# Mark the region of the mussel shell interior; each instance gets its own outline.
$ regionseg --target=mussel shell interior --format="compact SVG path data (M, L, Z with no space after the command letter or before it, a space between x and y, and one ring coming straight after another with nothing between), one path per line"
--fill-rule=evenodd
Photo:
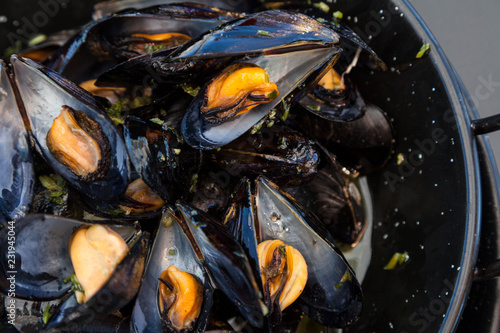
M15 265L13 269L9 264L9 251L2 251L0 259L0 287L2 292L8 293L10 271L16 271L15 276L16 287L15 292L17 298L40 300L47 300L59 298L70 290L71 282L63 282L74 272L68 249L68 241L75 228L91 224L84 222L55 216L39 214L34 214L16 222ZM109 226L127 241L136 231L136 227L132 226ZM8 249L9 229L5 228L0 231L0 244L4 249Z
M2 175L0 178L0 222L6 222L21 219L27 211L32 200L34 187L34 170L32 154L28 140L28 135L26 131L14 97L14 93L10 84L4 63L0 60L0 131L2 138L0 145L0 170L2 170Z
M189 108L182 122L182 134L186 142L193 147L201 149L211 149L220 147L232 141L247 131L272 110L284 98L304 81L315 70L323 64L331 60L338 50L334 48L321 48L313 50L293 52L280 55L268 55L248 59L244 62L255 64L262 68L267 70L271 81L278 85L279 97L271 102L257 106L250 111L219 124L208 123L203 120L200 111L204 96L200 93L195 99Z
M359 316L362 306L362 295L361 288L351 268L338 248L327 237L321 236L316 232L317 224L312 224L313 220L311 216L307 216L296 204L291 201L289 196L280 190L273 184L263 177L256 180L256 197L257 213L261 237L261 241L271 239L279 239L297 249L303 255L308 267L308 280L305 288L299 299L299 304L306 314L321 324L334 327L343 327L350 324Z
M190 273L199 278L204 286L204 298L202 307L202 311L196 325L196 330L203 330L208 319L208 315L212 302L212 297L213 291L205 271L198 259L187 237L178 223L173 211L169 209L165 209L159 225L156 237L152 246L144 277L132 315L131 322L131 328L136 332L160 332L162 329L162 320L159 312L158 301L158 279L163 271L170 266L175 266L178 270Z
M114 311L120 309L132 300L138 291L142 280L148 248L149 234L145 233L138 233L131 242L132 247L126 256L118 265L112 275L96 294L85 303L79 303L75 302L76 297L69 297L66 301L62 303L47 325L47 330L64 331L71 331L84 326L91 326L95 319L103 318Z
M30 126L31 132L43 156L55 171L61 175L74 187L82 193L105 202L114 201L125 189L128 182L128 159L124 143L115 127L91 95L52 71L27 59L14 57L11 61L15 71L15 78L23 100ZM47 133L50 129L54 119L59 115L63 105L67 105L76 110L80 110L93 120L99 124L108 140L111 151L109 161L110 165L108 173L98 180L91 182L83 181L52 155L47 148L46 139Z

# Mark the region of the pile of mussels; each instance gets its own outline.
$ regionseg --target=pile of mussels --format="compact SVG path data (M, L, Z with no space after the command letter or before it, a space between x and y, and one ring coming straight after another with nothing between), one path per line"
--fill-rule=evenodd
M58 35L63 41L51 39L10 58L10 65L0 64L1 171L0 283L4 316L20 331L77 331L200 332L208 330L294 332L307 319L324 326L340 328L354 323L362 311L362 290L353 270L336 244L348 249L357 245L367 225L358 178L383 166L389 157L393 141L392 127L381 109L364 101L348 74L349 59L339 61L343 45L356 44L371 52L355 34L322 12L304 5L272 4L273 8L247 14L194 4L172 4L120 11L91 22L79 31Z

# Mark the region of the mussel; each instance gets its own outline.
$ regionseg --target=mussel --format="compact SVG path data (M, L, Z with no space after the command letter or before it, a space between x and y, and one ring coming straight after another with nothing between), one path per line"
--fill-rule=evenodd
M206 5L191 3L184 4L173 4L159 5L138 9L128 9L114 15L90 23L76 36L64 46L54 58L49 66L73 80L79 82L93 78L125 60L138 58L129 62L125 62L120 65L126 69L125 76L134 77L133 85L141 85L146 83L144 72L138 77L134 75L138 67L142 69L167 56L178 47L190 39L218 26L225 22L241 17L239 13L223 10ZM121 81L115 77L109 83L116 85ZM85 59L85 68L81 64L81 59Z
M47 325L47 329L69 327L78 323L83 323L91 321L93 316L97 315L96 309L100 308L99 316L103 317L126 304L137 292L142 275L147 247L147 237L135 227L117 224L107 226L48 215L29 215L16 223L16 267L9 266L9 259L7 251L2 255L1 260L0 280L2 291L6 293L9 288L7 277L12 269L16 270L16 298L37 301L45 301L52 300L56 308L51 311L52 318ZM68 294L72 289L72 283L70 277L77 268L73 266L68 247L68 242L75 229L79 230L95 228L90 238L96 240L102 239L102 230L113 230L114 237L119 237L121 242L127 241L127 253L116 267L110 270L109 275L100 282L100 286L94 290L94 296L85 298L85 303L78 304L72 293ZM8 233L5 228L0 234L0 244L5 247L8 242ZM102 266L91 274L92 278L83 280L92 282L96 271L100 274ZM88 255L88 249L78 251L80 257ZM36 241L32 240L35 233L37 236ZM93 287L87 287L87 292L91 291Z
M333 121L327 121L317 116L296 112L294 120L300 127L306 133L319 142L335 155L338 162L342 165L362 175L366 175L383 167L388 161L392 153L394 142L394 131L391 123L388 118L382 110L373 104L367 104L365 113L362 117L352 121L343 122Z
M291 187L306 184L315 177L320 159L320 152L315 142L307 138L300 133L283 124L263 128L255 134L248 133L219 149L211 152L208 159L232 175L240 175L250 177L255 177L263 175L284 187Z
M165 128L151 121L143 121L138 118L129 116L125 118L124 131L125 141L129 155L133 165L146 184L154 191L165 201L174 204L176 200L183 198L187 195L189 190L193 183L201 164L202 158L202 152L186 145L175 129L171 128Z
M12 61L15 73L15 79L22 98L32 136L43 157L55 171L64 177L72 187L76 188L79 192L91 198L105 202L113 201L124 192L128 183L129 171L128 158L124 144L117 130L103 110L103 105L91 95L79 87L73 84L49 69L35 63L30 60L13 56Z
M9 79L4 63L0 60L0 130L2 134L2 140L0 144L0 150L3 157L0 162L0 167L2 171L2 177L0 177L0 223L17 220L23 217L26 213L32 200L34 188L34 170L33 159L27 133L24 126Z
M200 332L204 330L207 324L212 304L213 290L208 273L198 260L198 256L180 225L179 219L171 209L166 208L161 219L145 272L144 280L138 295L132 315L131 330L138 332L159 332L163 329L168 332L185 332L189 331ZM166 277L164 275L174 276L172 278Z
M336 66L335 68L331 68L312 89L311 92L300 101L300 105L317 116L333 121L351 121L363 116L366 109L366 105L359 92L350 79L348 75L339 71L340 67Z
M260 104L268 103L276 99L279 95L276 84L271 82L268 75L265 70L256 65L240 63L227 67L217 76L210 81L207 86L204 93L205 98L200 110L204 120L211 123L220 123L249 111Z
M319 223L314 216L303 210L289 195L282 191L274 184L264 178L260 178L256 180L255 198L261 240L273 240L278 239L300 251L308 266L308 279L304 290L298 300L298 306L309 316L320 324L335 327L344 327L350 325L359 317L362 307L362 294L360 285L355 276L354 272L347 262L329 234Z
M259 275L270 312L267 319L267 325L271 331L279 330L282 318L282 310L297 298L297 306L313 319L323 325L334 327L346 327L357 319L361 311L362 291L351 268L329 234L314 217L298 205L293 199L264 177L259 177L256 181L255 195L247 179L242 182L225 219L225 224L242 244L253 265L253 273ZM290 267L285 266L289 259Z

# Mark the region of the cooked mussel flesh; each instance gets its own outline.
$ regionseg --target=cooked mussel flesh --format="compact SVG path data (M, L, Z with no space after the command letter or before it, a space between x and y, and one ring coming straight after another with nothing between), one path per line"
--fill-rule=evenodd
M178 270L175 266L169 266L161 275L159 279L159 305L163 320L166 321L166 325L170 326L178 332L185 331L189 331L193 329L194 324L200 313L203 300L203 286L197 277L192 274Z
M75 294L79 303L86 302L102 287L112 274L117 266L127 254L129 249L126 243L118 234L108 227L100 225L91 225L93 226L77 229L70 238L69 243L69 251L76 277L83 288L84 292L76 290Z
M89 181L95 180L101 178L109 169L109 156L110 152L109 143L99 124L86 115L84 112L73 109L67 105L63 105L60 115L54 119L52 126L47 134L47 146L51 154L60 162L65 165L74 173L84 180Z
M272 299L278 299L278 304L282 312L284 310L300 296L307 282L307 265L301 253L291 246L287 245L282 240L268 240L260 243L258 247L259 263L261 267L265 293Z
M275 83L270 82L269 76L265 70L256 65L242 63L229 66L225 69L209 83L206 89L204 102L201 107L201 112L204 119L210 122L218 123L247 112L258 105L270 102L278 97L279 93Z
M165 205L165 201L157 194L140 178L138 178L129 184L125 192L124 197L124 202L119 206L124 210L127 215L134 213L140 213L150 211L155 211L159 209Z

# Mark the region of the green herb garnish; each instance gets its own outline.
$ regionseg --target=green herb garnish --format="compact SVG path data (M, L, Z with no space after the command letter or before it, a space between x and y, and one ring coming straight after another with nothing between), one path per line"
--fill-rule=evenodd
M424 43L421 47L419 51L416 56L416 58L420 58L424 56L430 49L430 44L428 43Z
M320 112L321 111L321 107L318 105L307 105L306 107L312 111L316 112Z
M264 30L258 30L257 33L259 35L268 37L272 37L272 36L268 31Z
M196 187L198 179L198 175L197 173L193 175L191 181L191 185L189 191L191 194L196 188Z
M126 213L123 209L119 208L110 208L112 207L106 208L102 208L99 206L97 206L96 209L101 212L111 215L123 215Z
M353 277L349 270L346 270L344 274L341 279L337 285L335 285L335 289L340 289L342 287L343 283L352 281L353 279Z
M7 58L14 54L20 53L20 52L23 48L23 44L20 40L16 40L15 44L14 45L9 47L6 49L5 50L3 55L6 59Z
M124 123L124 118L123 120L122 112L124 111L124 107L126 103L126 99L122 98L119 98L118 101L111 105L106 111L106 112L113 122L115 126L116 126L120 125Z
M276 89L274 90L266 96L270 99L274 99L278 97L278 92Z
M148 53L152 53L156 51L166 49L166 45L161 43L160 44L156 44L148 43L149 44L145 44L144 48L147 54Z
M326 4L323 2L318 2L320 3L315 3L313 6L318 9L324 12L328 13L330 11L330 7Z
M40 183L49 191L45 195L46 199L52 203L58 205L64 204L63 196L67 194L66 181L58 174L52 174L48 175L43 175L39 176Z
M74 273L68 277L69 278L64 279L64 283L67 283L71 281L71 290L73 291L77 291L84 292L84 288L83 287L79 282L77 278L75 273Z
M198 95L200 89L199 85L198 87L194 87L187 84L181 84L180 86L184 91L185 92L190 95L194 97Z
M337 11L332 14L333 18L337 20L341 20L343 17L343 13L341 11Z
M406 252L400 253L396 252L384 268L384 270L390 270L394 269L397 265L400 265L408 261L410 257L409 256L408 252L404 251Z
M284 112L281 118L283 120L281 121L285 121L288 118L290 110L290 107L285 101L283 97L282 100L281 100Z
M45 308L42 317L42 321L45 326L51 318L50 309L50 304L48 304Z
M251 135L254 135L255 134L260 130L264 123L266 119L267 118L262 119L261 121L254 125L251 131Z
M266 83L270 83L270 79L267 69L265 71L265 81Z
M279 254L280 252L281 257L286 258L286 247L284 246L279 246L278 248Z
M163 126L164 122L164 121L158 118L151 118L150 121L161 126Z

